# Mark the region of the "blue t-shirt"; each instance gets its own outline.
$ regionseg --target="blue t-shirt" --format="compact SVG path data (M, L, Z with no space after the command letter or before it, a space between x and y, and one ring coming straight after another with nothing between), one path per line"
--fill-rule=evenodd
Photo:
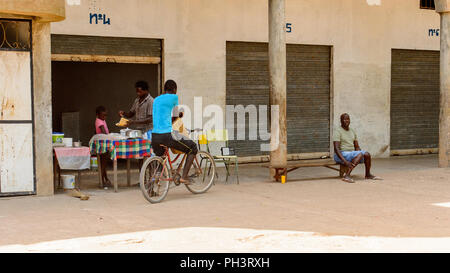
M167 133L172 133L172 111L174 107L178 105L178 96L175 94L163 94L154 99L153 104L153 108L152 112L153 118L153 128L152 133L162 134Z

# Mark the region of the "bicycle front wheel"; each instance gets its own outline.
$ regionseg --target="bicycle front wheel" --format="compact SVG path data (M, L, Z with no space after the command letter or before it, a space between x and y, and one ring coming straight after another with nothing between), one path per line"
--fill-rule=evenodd
M199 194L204 193L210 189L214 182L216 175L216 167L215 162L212 156L208 153L200 150L197 154L190 171L189 175L192 179L192 183L189 185L185 185L189 191L195 194Z
M145 160L141 169L140 174L140 187L143 194L146 199L151 203L158 203L162 201L166 196L168 192L170 180L169 172L166 166L164 160L160 157L152 157Z

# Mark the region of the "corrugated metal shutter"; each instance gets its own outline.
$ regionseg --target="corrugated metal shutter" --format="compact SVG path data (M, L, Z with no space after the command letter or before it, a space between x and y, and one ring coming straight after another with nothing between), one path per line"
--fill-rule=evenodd
M330 140L330 66L331 47L327 46L293 45L287 45L287 112L288 134L288 153L329 152Z
M160 39L133 38L113 37L87 36L51 34L51 46L52 54L66 54L89 55L100 55L123 56L157 57L161 57L162 43Z
M439 111L440 83L439 78L440 68L439 64L440 60L440 51L410 50L392 50L391 89L391 150L427 148L437 148L439 136Z
M227 58L226 65L226 105L254 105L257 107L261 105L269 106L269 81L268 58L268 45L264 43L227 42L226 49ZM234 147L235 151L238 156L249 156L267 154L260 151L260 146L264 141L248 141L249 131L249 117L246 115L245 124L246 131L245 134L247 140L234 140L229 142L230 147ZM257 123L257 120L250 120L251 123ZM267 128L270 128L270 122L267 118L269 124ZM234 134L237 137L237 128Z
M330 64L331 48L327 46L294 45L290 44L287 47L287 106L288 140L288 153L329 152L330 124ZM227 105L269 105L269 82L268 59L268 43L231 42L227 42L227 90L226 101ZM241 140L239 141L230 141L230 146L234 147L238 156L250 156L268 154L260 151L260 144L268 142L258 141ZM248 117L246 123L246 135L248 140Z

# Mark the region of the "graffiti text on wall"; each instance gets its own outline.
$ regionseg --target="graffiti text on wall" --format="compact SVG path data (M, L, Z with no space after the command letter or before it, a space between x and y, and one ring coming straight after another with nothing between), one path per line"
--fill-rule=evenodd
M102 7L106 5L103 2L103 0L90 0L89 11L89 22L92 26L92 24L98 25L99 24L107 25L111 25L111 18L108 17L107 14Z
M428 34L430 36L439 36L440 29L429 29Z
M111 18L108 18L106 14L102 14L90 13L90 24L99 24L99 21L103 21L103 24L106 25L106 24L109 25L111 24Z

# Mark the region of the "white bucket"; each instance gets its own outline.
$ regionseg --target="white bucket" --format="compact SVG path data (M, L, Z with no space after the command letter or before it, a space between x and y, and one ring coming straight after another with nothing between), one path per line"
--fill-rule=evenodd
M63 189L74 189L75 187L75 176L73 175L61 175L61 178L63 182Z

